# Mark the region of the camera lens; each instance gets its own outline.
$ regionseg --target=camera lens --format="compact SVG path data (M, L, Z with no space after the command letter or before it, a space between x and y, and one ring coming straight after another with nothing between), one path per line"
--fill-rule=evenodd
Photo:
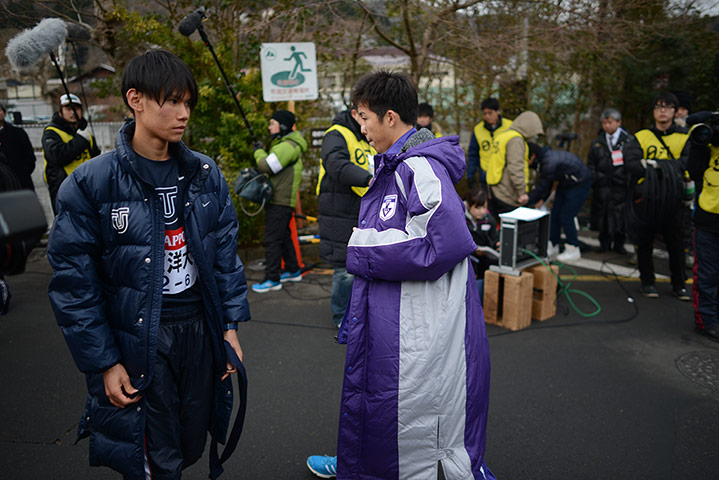
M713 135L713 131L710 125L704 124L697 124L692 130L690 136L691 142L697 145L707 145L710 141Z

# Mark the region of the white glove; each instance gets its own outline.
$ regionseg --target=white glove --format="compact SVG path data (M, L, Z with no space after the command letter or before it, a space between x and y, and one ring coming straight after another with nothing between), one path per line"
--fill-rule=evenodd
M81 136L87 140L90 141L91 135L91 131L90 133L89 127L84 128L86 129L76 131L76 134Z
M656 168L658 167L656 160L648 159L642 159L641 162L642 165L645 169L649 167L650 166Z

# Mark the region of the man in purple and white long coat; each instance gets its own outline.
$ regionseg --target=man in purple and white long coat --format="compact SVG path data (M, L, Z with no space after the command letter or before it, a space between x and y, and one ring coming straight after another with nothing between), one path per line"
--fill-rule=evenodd
M339 338L347 347L338 441L337 478L342 479L436 479L440 462L447 480L495 478L484 463L489 386L489 354L481 305L468 256L477 248L465 224L463 203L453 187L465 170L465 156L456 136L436 139L428 130L415 131L417 95L406 75L377 71L359 80L353 89L352 102L357 105L363 132L376 150L385 153L375 156L376 174L361 203L358 227L350 238L347 254L347 270L356 276Z

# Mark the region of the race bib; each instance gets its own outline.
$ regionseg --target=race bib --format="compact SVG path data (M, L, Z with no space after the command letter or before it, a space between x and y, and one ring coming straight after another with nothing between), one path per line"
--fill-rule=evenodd
M613 166L621 166L624 164L623 157L623 152L620 150L613 150L611 153Z
M197 269L185 241L184 232L184 226L174 230L165 230L165 254L163 288L163 294L177 294L191 287L195 282L197 278Z

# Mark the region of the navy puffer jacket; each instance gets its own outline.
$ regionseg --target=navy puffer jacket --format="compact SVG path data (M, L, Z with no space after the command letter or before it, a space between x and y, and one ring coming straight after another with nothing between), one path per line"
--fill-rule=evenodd
M161 202L151 185L142 180L136 168L138 159L130 144L135 122L128 122L119 130L115 150L82 164L63 183L58 195L58 213L48 243L48 256L54 272L49 291L52 307L78 368L86 374L88 390L87 409L79 427L78 437L90 436L90 464L108 466L131 478L144 478L144 450L145 408L144 400L123 409L113 406L105 395L102 372L119 362L126 368L133 386L142 391L151 382L157 344L157 335L162 304L164 240L164 222ZM226 182L218 166L209 158L179 143L170 145L170 151L178 162L183 200L186 241L198 268L205 315L214 350L215 402L210 433L220 441L224 441L232 407L231 380L219 381L226 368L223 334L223 323L245 321L250 319L244 270L237 253L238 223Z
M553 181L558 181L558 188L567 189L571 188L583 183L591 181L592 176L591 172L578 156L570 152L562 150L553 150L545 146L542 150L537 159L538 165L538 177L535 185L529 195L528 205L533 205L540 200L546 200L551 193Z

